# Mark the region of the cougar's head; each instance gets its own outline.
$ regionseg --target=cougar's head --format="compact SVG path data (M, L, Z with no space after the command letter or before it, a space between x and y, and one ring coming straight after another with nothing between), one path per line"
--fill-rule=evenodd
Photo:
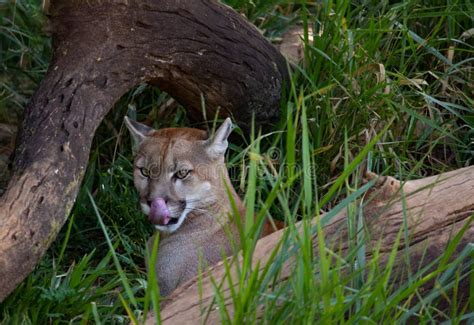
M227 174L224 159L224 155L228 145L227 139L232 129L232 124L229 118L220 126L213 136L209 137L205 131L189 128L171 128L156 130L135 121L130 120L126 116L125 123L132 136L136 155L134 163L134 183L139 193L141 209L158 230L165 232L174 232L182 225L190 212L195 211L203 211L216 204L222 199L220 195L225 190L223 186L222 177Z

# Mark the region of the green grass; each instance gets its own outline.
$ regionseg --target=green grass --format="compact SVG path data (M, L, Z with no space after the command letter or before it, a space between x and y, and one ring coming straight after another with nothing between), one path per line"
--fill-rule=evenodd
M398 251L395 244L387 267L379 267L380 255L376 250L371 260L364 259L368 250L360 199L369 186L359 183L365 169L405 180L423 177L474 164L473 40L461 36L473 26L474 6L468 1L428 1L380 2L358 1L318 2L246 1L226 1L260 27L269 39L275 40L296 23L315 31L312 42L306 35L306 64L293 71L290 89L281 102L281 121L267 134L256 133L231 144L227 159L234 185L245 200L249 215L256 214L256 221L242 229L242 263L236 265L238 277L231 280L236 286L230 297L235 309L233 318L228 317L216 279L216 303L225 322L308 323L425 323L474 321L473 306L459 306L453 295L464 278L473 289L472 245L465 248L458 259L448 262L459 236L455 238L431 268L403 273L394 266ZM176 112L160 115L158 109L169 97L158 89L143 84L125 95L106 118L96 135L88 169L76 204L67 224L38 267L0 307L0 321L5 324L126 323L140 318L150 306L159 306L153 276L147 277L144 260L146 242L152 231L139 210L137 196L133 187L130 141L121 121L127 112L155 120L155 127L192 125L181 106ZM0 4L2 23L0 37L0 122L9 121L9 116L19 114L44 75L51 55L50 41L40 30L44 22L38 2L31 0ZM250 263L256 242L255 234L266 216L284 220L290 225L284 237L267 263L255 267ZM341 209L348 210L349 248L344 255L326 244L323 226ZM290 258L294 259L295 266L286 282L277 282L283 263ZM438 284L431 292L422 290L423 284L434 279ZM448 300L449 309L440 309L440 299ZM302 219L305 226L299 231L293 224ZM317 217L317 227L309 227L309 220ZM312 250L313 237L318 239L318 250ZM332 211L319 219L320 210ZM400 240L407 236L401 228Z

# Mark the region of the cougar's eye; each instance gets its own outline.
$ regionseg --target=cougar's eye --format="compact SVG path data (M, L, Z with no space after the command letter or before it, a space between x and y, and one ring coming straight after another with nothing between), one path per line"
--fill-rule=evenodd
M184 168L179 170L175 173L175 177L179 179L184 179L190 174L191 170L185 169Z
M147 177L145 178L149 178L150 174L149 170L146 168L143 167L139 169L142 176Z

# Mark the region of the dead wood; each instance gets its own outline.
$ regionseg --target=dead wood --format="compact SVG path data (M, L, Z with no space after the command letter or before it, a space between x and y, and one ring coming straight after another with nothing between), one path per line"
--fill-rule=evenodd
M435 176L407 182L402 184L392 177L379 177L374 174L367 174L368 180L377 179L375 184L365 197L364 218L367 227L366 234L373 249L380 243L381 263L387 258L403 225L404 211L406 211L409 240L406 244L403 239L398 248L403 251L408 244L410 261L399 258L396 263L397 273L401 272L409 266L415 271L429 264L443 253L449 241L466 223L474 213L474 166ZM206 310L215 297L211 276L218 281L224 278L225 273L224 266L220 262L202 277L202 295L199 294L197 278L177 289L164 303L160 319L166 324L184 324L202 321L202 310ZM340 255L347 251L348 235L346 228L346 212L344 211L335 216L324 229L327 241L340 247ZM253 260L263 266L281 238L284 230L281 230L260 240L257 244ZM470 223L457 249L455 255L474 240L474 223ZM284 267L279 277L279 281L283 281L290 276L293 266L290 259ZM220 323L219 310L212 308L206 321L211 324ZM221 292L224 292L228 308L232 314L228 281L222 281L223 285ZM467 298L469 287L460 287L458 294L461 297ZM317 240L313 240L315 251L317 247ZM369 248L367 255L369 259L372 252ZM154 323L150 317L148 323Z
M231 116L243 126L250 125L254 113L257 123L270 124L278 118L280 93L287 79L287 68L285 60L275 48L265 40L258 30L230 8L212 0L165 0L89 1L57 0L48 5L53 36L53 56L47 74L25 110L25 117L16 150L13 174L6 191L0 199L0 302L4 299L34 268L65 222L74 202L86 168L93 136L102 119L124 93L142 83L147 82L157 85L189 109L189 114L196 119L202 119L201 98L205 101L206 116L213 118L218 110L221 116Z

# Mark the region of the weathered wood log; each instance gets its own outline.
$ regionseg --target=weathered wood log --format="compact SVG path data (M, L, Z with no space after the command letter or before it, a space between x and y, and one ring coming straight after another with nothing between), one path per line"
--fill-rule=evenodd
M433 261L443 253L449 240L462 228L474 213L474 166L423 179L405 182L400 192L400 182L391 177L380 177L364 200L369 200L364 209L364 222L367 227L366 231L374 248L380 243L381 264L386 259L392 250L396 238L403 226L404 210L407 215L407 225L410 240L406 243L402 240L398 248L403 251L408 243L411 268L421 268ZM232 314L232 305L230 299L229 281L221 281L226 273L223 264L219 263L203 275L200 291L197 278L179 288L163 302L161 317L164 324L178 324L197 323L203 316L201 311L207 309L215 297L213 285L210 281L211 277L221 284L228 311ZM346 230L346 211L337 214L324 229L326 240L336 244L336 249L343 256L347 250L348 234ZM254 266L258 260L262 267L268 260L285 230L281 230L260 240L257 244L253 258ZM458 247L458 251L474 241L474 223L470 223ZM213 307L205 316L209 324L220 323L219 311ZM293 266L290 258L285 265L279 277L281 282L290 276ZM398 273L406 267L406 261L399 259L396 264L397 270L393 273ZM468 295L468 286L459 288L458 295ZM150 317L146 323L153 324L154 320ZM317 240L312 240L316 252ZM371 174L367 178L374 179L377 175ZM372 255L370 249L367 253L367 259Z
M91 1L57 0L49 8L53 38L54 55L46 76L26 108L26 114L15 156L13 174L6 191L0 200L0 302L4 299L33 269L64 223L74 203L87 163L91 144L95 131L106 114L123 94L138 84L146 82L155 84L189 109L189 113L196 118L202 118L201 97L205 99L206 115L213 118L218 110L221 116L232 116L243 126L250 124L253 113L259 123L270 123L278 117L280 93L287 78L287 63L277 50L262 37L258 30L230 8L211 0L163 0Z

